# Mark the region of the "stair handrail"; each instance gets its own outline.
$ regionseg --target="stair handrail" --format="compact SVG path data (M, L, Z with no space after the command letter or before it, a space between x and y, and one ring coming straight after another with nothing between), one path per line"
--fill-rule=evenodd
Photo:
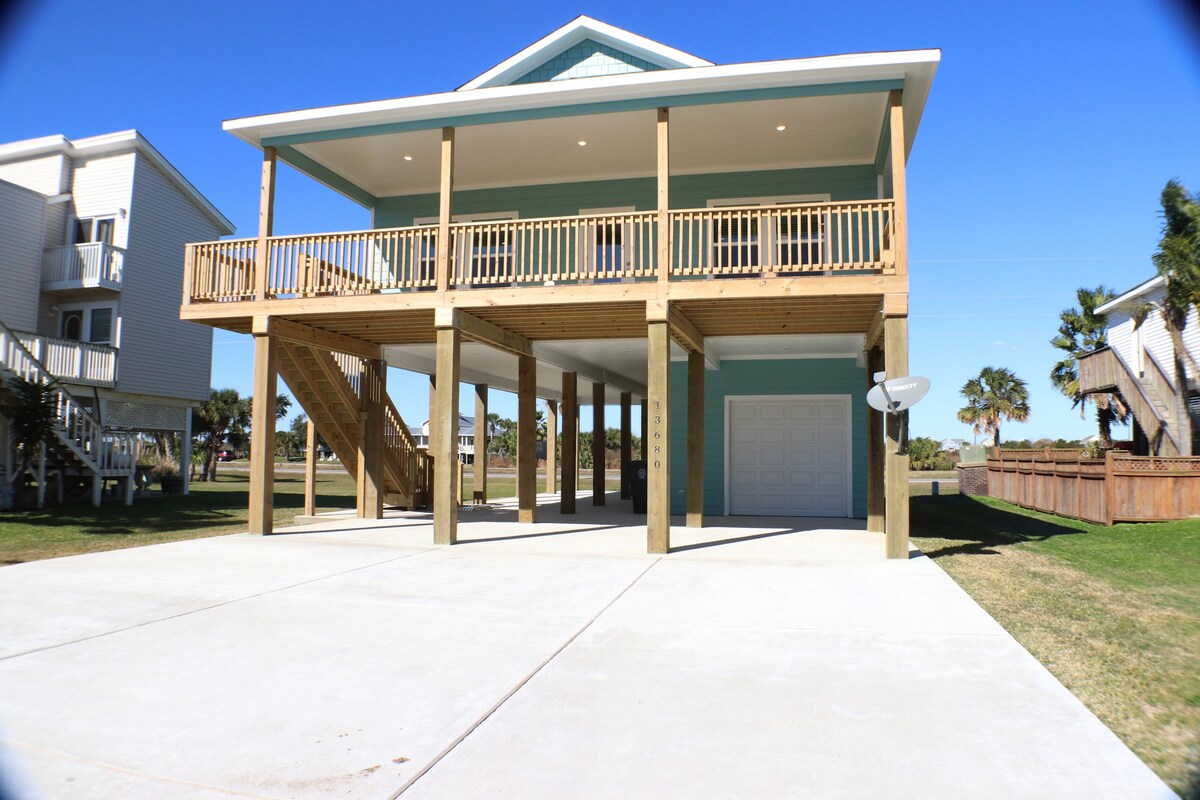
M1129 382L1140 396L1158 422L1162 431L1175 447L1177 452L1182 452L1170 421L1161 417L1157 407L1141 381L1129 366L1116 348L1110 346L1093 352L1097 353L1107 350L1115 359L1122 369ZM1131 399L1127 395L1125 400Z
M416 442L390 398L385 395L383 404L384 410L384 431L383 440L386 453L390 455L391 463L401 467L395 476L402 482L407 481L414 492L424 489L422 456L418 449ZM333 356L357 397L361 398L361 367L362 361L360 357L334 351Z
M97 415L72 396L24 345L15 333L0 320L0 366L25 380L49 386L55 401L55 412L59 430L59 438L80 456L83 461L96 472L111 470L132 472L136 467L136 442L134 434L105 431Z

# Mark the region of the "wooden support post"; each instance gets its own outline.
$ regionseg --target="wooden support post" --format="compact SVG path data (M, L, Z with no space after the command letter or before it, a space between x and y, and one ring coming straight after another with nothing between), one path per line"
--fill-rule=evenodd
M886 472L886 511L885 515L886 553L888 558L908 559L909 519L909 460L907 455L898 455L900 427L900 416L889 413L886 417L886 437L885 450ZM888 317L884 323L884 354L888 379L908 375L908 334L906 317Z
M640 403L640 413L641 417L640 432L640 460L646 461L647 457L648 439L648 414L647 410L648 406L647 400L643 399Z
M534 523L536 519L537 504L536 411L536 361L532 355L518 356L517 479L518 499L518 522L523 523Z
M594 506L604 506L606 501L605 492L605 384L601 382L593 382L593 437L592 442L593 478L592 501Z
M263 150L263 159L261 175L259 223L255 265L255 296L257 300L266 300L269 282L269 261L268 238L273 235L273 219L277 158L276 147L266 146Z
M546 407L546 492L550 494L557 494L557 442L558 420L558 405L557 401L547 399Z
M428 404L428 415L429 433L427 443L428 452L432 455L435 453L435 442L436 434L434 421L435 419L435 411L437 407L437 381L436 374L430 374L429 379Z
M359 517L365 519L381 519L383 514L384 475L383 470L384 422L383 417L386 374L383 362L377 359L362 359L360 373L360 417L357 468L357 508Z
M901 90L892 90L889 94L889 115L892 185L894 205L894 234L893 249L895 253L895 266L897 275L907 275L907 213L906 190L906 150L903 107Z
M305 477L304 504L304 515L312 517L316 514L316 456L317 446L316 427L311 418L307 421L306 432Z
M43 442L40 449L40 454L37 471L37 483L36 506L39 510L45 508L46 480L47 450L45 443Z
M452 207L455 129L451 127L444 127L442 131L439 194L439 212L438 235L436 250L436 270L437 288L439 292L447 291L451 284L451 272L453 260L449 226L452 219Z
M883 413L864 404L866 408L867 458L867 531L884 533L885 492L884 483L884 464ZM883 368L882 351L876 347L867 351L867 384L868 390L875 385L874 374Z
M101 507L102 503L103 486L104 482L100 474L98 473L93 476L92 483L92 506L97 508Z
M461 337L459 329L450 327L437 329L436 372L437 376L436 401L430 429L434 462L434 538L436 544L450 545L457 541L457 517L459 501L455 494L457 474L459 384Z
M705 373L706 365L703 351L690 351L688 355L687 376L687 464L686 527L703 528L704 491L704 436L705 426L704 411Z
M657 274L661 287L669 281L671 259L669 205L669 178L670 170L669 147L669 110L664 107L657 110L657 233L658 237L657 260Z
M669 325L665 320L648 322L648 399L649 415L648 434L649 442L647 468L647 553L666 554L670 547L670 469L669 424L670 334Z
M631 499L631 489L625 474L625 465L632 460L632 451L631 410L632 396L630 392L621 392L620 397L620 457L619 461L621 469L620 494L621 499Z
M473 503L482 504L487 502L487 469L488 465L487 440L488 424L487 420L488 410L488 384L475 384L474 452L473 459Z
M268 334L254 333L255 354L253 379L248 530L253 534L270 534L273 530L274 447L275 443L277 385L276 360L276 341ZM259 327L259 320L255 319L255 328Z
M562 470L560 510L562 514L575 514L578 470L578 419L577 374L573 372L563 372L562 379Z
M180 448L180 460L179 467L182 480L182 492L185 496L190 494L192 456L193 452L192 437L192 409L189 408L185 413L185 428L181 435Z

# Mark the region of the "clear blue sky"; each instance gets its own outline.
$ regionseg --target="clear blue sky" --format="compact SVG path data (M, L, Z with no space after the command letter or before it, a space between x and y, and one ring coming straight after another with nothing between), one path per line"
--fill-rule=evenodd
M1095 431L1048 382L1057 312L1073 303L1077 286L1103 283L1121 291L1150 276L1160 228L1157 194L1172 176L1200 191L1200 47L1196 19L1168 0L1073 3L795 3L613 2L500 4L127 2L97 6L76 0L42 0L0 19L0 142L58 133L80 137L137 127L245 233L256 230L259 152L220 130L220 120L254 114L450 90L582 12L719 63L892 49L941 47L943 58L909 164L912 372L932 378L931 396L913 411L912 435L972 437L955 419L961 385L984 366L1008 366L1029 383L1033 412L1028 423L1006 425L1004 438L1079 437ZM367 212L285 168L277 190L277 233L366 228ZM245 337L215 333L213 384L250 391L250 346ZM392 370L389 392L410 425L426 417L427 381ZM515 397L495 392L492 406L504 416L515 416Z

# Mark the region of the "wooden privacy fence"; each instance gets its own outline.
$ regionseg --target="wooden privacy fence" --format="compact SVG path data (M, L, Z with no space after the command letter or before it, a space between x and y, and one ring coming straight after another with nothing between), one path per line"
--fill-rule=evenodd
M1166 521L1200 516L1200 457L1134 456L1111 450L1102 458L1086 458L1079 451L1065 450L1025 451L1001 451L988 457L988 495L1028 508L1097 523Z

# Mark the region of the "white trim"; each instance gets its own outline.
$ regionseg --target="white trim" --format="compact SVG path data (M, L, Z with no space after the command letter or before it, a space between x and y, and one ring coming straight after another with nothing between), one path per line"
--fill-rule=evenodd
M853 474L853 431L854 421L852 395L848 394L789 394L785 395L726 395L724 405L724 516L730 516L730 419L731 407L734 402L757 400L781 400L802 398L820 401L841 400L844 404L847 424L845 445L847 457L846 474L847 484L846 507L846 518L853 518L854 511L853 496L854 487Z
M909 149L940 58L940 50L928 49L841 55L677 69L455 91L377 101L321 107L224 120L222 128L258 147L263 137L338 130L362 126L425 120L467 114L481 114L578 104L652 98L676 94L688 94L872 80L904 80L912 87L904 92L906 115L905 133Z
M721 355L721 361L748 361L771 360L808 360L831 359L852 359L861 357L861 351L850 353L810 354L799 353L752 355L743 354L727 355ZM672 356L671 361L687 361L687 355L682 356Z
M1165 279L1161 274L1147 280L1142 283L1096 308L1096 313L1103 314L1110 313L1123 303L1149 293L1165 286Z
M713 62L702 59L682 51L594 19L585 15L581 15L463 85L456 91L465 91L498 85L506 85L582 41L592 39L664 68L713 66Z

